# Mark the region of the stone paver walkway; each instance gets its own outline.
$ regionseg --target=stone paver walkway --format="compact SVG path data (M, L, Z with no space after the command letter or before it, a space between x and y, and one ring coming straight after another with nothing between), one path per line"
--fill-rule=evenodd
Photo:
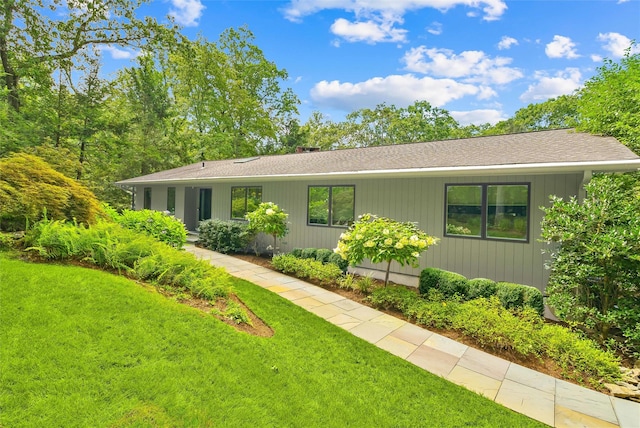
M335 293L297 279L239 259L193 246L188 244L186 249L200 258L208 260L214 265L225 267L230 274L257 284L285 298L336 325L369 342L432 373L480 394L515 411L554 427L607 427L640 428L640 404L606 395L535 371L468 346L348 299Z

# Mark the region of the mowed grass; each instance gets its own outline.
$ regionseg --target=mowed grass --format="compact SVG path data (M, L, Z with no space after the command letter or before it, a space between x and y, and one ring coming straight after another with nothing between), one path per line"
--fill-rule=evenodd
M32 264L0 257L0 427L209 427L456 427L467 426L514 427L543 426L536 422L422 370L359 339L254 284L239 280L235 285L239 296L276 331L272 338L255 337L242 333L206 314L174 302L132 281L100 271L68 266Z

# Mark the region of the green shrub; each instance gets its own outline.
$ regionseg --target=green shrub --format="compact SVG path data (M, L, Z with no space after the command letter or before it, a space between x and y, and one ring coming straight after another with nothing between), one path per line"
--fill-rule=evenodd
M316 260L324 264L328 263L329 258L333 253L334 255L333 250L321 248L323 249L318 249L316 252Z
M225 254L243 252L254 238L256 233L249 227L249 222L234 221L232 220L226 221L218 219L201 221L198 227L199 236L198 242L208 249Z
M366 299L374 305L374 306L388 310L396 310L405 313L413 305L424 302L416 292L405 287L397 286L392 287L381 287L374 290L372 292Z
M330 263L334 264L340 268L343 273L346 273L349 265L348 261L342 258L339 254L335 253L332 253L328 258L328 263Z
M440 280L442 270L435 268L430 268L430 267L422 270L420 274L419 281L419 291L421 295L426 295L432 289L438 289L438 284Z
M15 242L14 238L12 234L4 233L0 233L0 250L6 250L10 249L14 247Z
M518 309L526 306L534 309L542 317L544 313L544 306L542 293L537 288L524 285L505 282L499 282L496 286L496 295L504 307L510 309Z
M293 250L292 248L291 255L293 255L294 257L301 258L302 256L302 248L294 248Z
M105 268L124 270L135 275L139 278L173 289L187 290L194 296L209 300L227 296L231 290L229 275L224 269L214 267L190 254L176 249L158 241L151 237L125 228L115 223L101 222L89 227L79 226L62 221L46 221L37 222L24 238L31 251L36 251L42 258L62 260L66 259L81 260Z
M27 225L35 223L44 217L45 210L48 218L54 220L74 220L79 223L92 224L104 215L99 202L91 191L76 181L51 168L46 162L39 157L22 153L16 153L0 160L0 225L0 230L14 231L27 229Z
M541 291L534 287L527 286L523 286L523 301L524 305L533 308L540 316L544 316L544 299Z
M332 264L323 264L315 260L297 258L290 254L281 254L272 257L272 264L276 270L286 273L290 273L299 278L306 278L318 281L320 284L329 285L337 283L342 276L342 271L336 266Z
M476 278L468 281L468 288L467 299L474 299L482 297L488 298L496 294L496 282L492 280L483 278Z
M181 248L186 242L187 231L182 221L164 213L159 211L149 210L139 210L135 211L126 209L120 214L115 213L113 209L108 212L109 216L117 223L128 229L144 233L160 241L177 248Z
M426 268L421 273L419 281L419 290L421 294L428 294L429 290L434 288L438 290L447 298L457 295L464 298L468 292L468 280L463 275L435 268Z
M523 307L523 295L521 285L507 282L499 282L496 286L496 295L501 303L504 307L510 309L519 308Z
M316 248L303 248L301 252L301 258L310 259L315 259L317 254L318 249Z
M401 311L407 318L427 327L452 329L458 331L475 340L482 348L512 352L523 357L533 356L550 358L561 367L565 376L584 383L591 383L594 387L600 380L613 381L620 378L617 358L610 352L599 349L595 343L566 328L556 325L546 324L534 309L529 307L516 311L506 309L495 295L490 298L479 298L465 302L453 301L445 301L438 298L441 294L435 289L429 289L428 296L431 300L424 300L411 290L398 286L380 288L373 291L367 299L376 306L381 308Z

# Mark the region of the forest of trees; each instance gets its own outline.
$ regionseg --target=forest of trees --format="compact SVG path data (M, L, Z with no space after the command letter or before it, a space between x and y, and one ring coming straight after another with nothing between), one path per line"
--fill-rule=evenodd
M107 2L86 2L85 8L65 15L47 13L39 0L5 1L0 9L0 57L2 65L2 84L0 88L0 158L15 152L26 152L42 157L62 173L88 186L100 199L120 208L129 204L128 195L113 185L114 181L199 161L293 152L297 146L315 146L325 150L395 144L570 127L597 134L614 136L640 154L640 54L629 53L617 63L608 59L579 92L522 108L510 119L494 124L462 126L446 111L419 99L406 108L384 104L350 113L343 122L333 122L317 111L303 124L298 118L299 98L286 86L287 72L265 57L248 28L229 28L215 41L184 38L177 27L136 18L136 10L142 1L118 0ZM100 48L106 45L135 47L142 50L136 65L120 71L111 81L101 74Z

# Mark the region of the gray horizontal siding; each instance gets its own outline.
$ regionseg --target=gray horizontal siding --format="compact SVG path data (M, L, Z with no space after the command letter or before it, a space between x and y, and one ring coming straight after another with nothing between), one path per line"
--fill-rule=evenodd
M333 180L275 182L244 181L232 185L263 186L263 201L277 202L289 215L289 234L279 242L280 251L289 251L296 247L334 248L344 229L306 225L308 185L355 185L355 202L356 216L367 212L401 221L413 221L430 235L440 238L439 244L431 248L421 255L420 268L402 267L392 262L392 272L417 276L424 267L436 267L460 273L470 278L484 277L499 281L507 281L531 285L544 289L549 273L544 267L545 257L543 253L546 244L538 242L543 211L538 207L548 205L550 194L567 198L577 194L581 184L582 174L562 175L514 175L494 177L402 178L387 179ZM491 183L496 182L515 182L530 183L530 239L528 243L444 237L444 192L446 183ZM231 184L212 184L213 199L212 214L213 218L230 219ZM163 195L166 205L166 186L152 186L152 208L162 210L163 197L159 196L156 206L155 194ZM177 188L176 196L177 216L183 213L184 191ZM384 266L364 263L363 266L383 270ZM138 189L138 207L142 206L142 189Z

